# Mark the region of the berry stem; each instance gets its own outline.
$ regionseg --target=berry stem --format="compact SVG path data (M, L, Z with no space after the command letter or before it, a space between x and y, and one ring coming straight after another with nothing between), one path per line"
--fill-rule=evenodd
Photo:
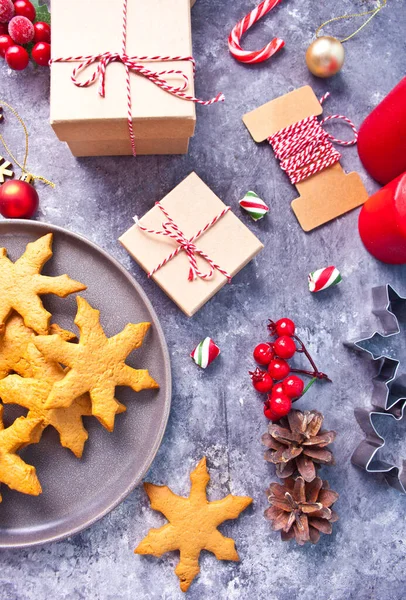
M319 371L315 363L303 342L297 335L291 336L295 339L300 346L297 351L302 353L306 356L310 363L313 369L313 372L302 370L297 370L291 369L291 371L296 372L300 372L316 378L322 380L320 379L324 379L330 382L332 382L327 375Z
M315 372L318 372L317 365L316 367L315 363L310 354L307 350L304 343L302 341L297 335L294 335L293 338L299 343L300 347L297 351L304 353L305 355L308 359Z
M315 372L300 369L296 369L292 368L290 371L293 373L297 373L301 374L306 375L313 378L313 377L320 380L325 380L331 382L332 382L330 378L325 374L321 372L317 371L313 371Z
M317 377L313 377L311 381L307 384L300 397L303 397L305 394L314 383L317 379Z
M268 319L268 323L267 327L271 336L275 335L276 331L276 326L274 321L270 319Z

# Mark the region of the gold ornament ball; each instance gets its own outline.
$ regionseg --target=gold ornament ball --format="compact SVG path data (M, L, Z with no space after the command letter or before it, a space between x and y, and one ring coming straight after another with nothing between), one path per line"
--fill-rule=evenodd
M316 39L308 48L306 54L306 64L311 73L317 77L326 78L336 74L342 67L344 63L345 52L342 43L336 38L329 36L323 36Z

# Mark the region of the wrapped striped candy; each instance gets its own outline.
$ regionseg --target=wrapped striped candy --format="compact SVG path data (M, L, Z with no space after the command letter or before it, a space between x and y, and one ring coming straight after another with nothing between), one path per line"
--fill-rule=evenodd
M262 199L260 199L256 193L252 191L248 191L243 199L239 203L242 208L249 213L249 214L254 221L257 221L261 219L269 212L269 208Z
M308 279L309 288L310 292L318 292L326 289L332 286L339 284L342 280L341 274L337 268L333 266L330 266L325 268L319 269L309 274Z
M213 341L210 337L206 337L203 341L200 342L190 355L197 365L204 369L208 366L217 358L220 353L220 349Z

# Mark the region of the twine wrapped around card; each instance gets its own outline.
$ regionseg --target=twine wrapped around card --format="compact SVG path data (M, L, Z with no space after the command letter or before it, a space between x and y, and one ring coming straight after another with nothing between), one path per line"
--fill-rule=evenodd
M147 274L151 278L155 273L175 257L182 251L186 252L190 265L188 280L193 281L197 278L204 280L212 279L215 269L226 277L229 283L231 282L231 275L219 265L214 262L205 252L196 246L194 242L214 225L230 210L229 206L226 207L192 237L188 239L159 201L156 204L165 216L167 221L162 223L162 230L149 229L141 224L137 217L134 217L135 224L143 231L150 234L166 236L174 240L179 246ZM206 273L202 272L197 265L196 255L199 256L207 262L210 268Z
M270 136L268 140L280 162L280 166L288 175L292 184L298 183L336 163L341 159L341 153L333 147L332 142L345 146L355 145L358 138L357 129L350 119L342 115L337 114L326 117L319 122L316 116L307 117L298 122L288 126ZM347 141L337 139L322 128L323 124L333 119L342 120L350 126L354 133L354 139ZM320 100L320 105L330 96L329 91Z
M126 72L127 104L128 111L127 118L133 156L136 156L136 150L132 116L132 107L130 73L133 72L144 77L165 91L182 99L205 106L224 101L224 96L221 92L216 96L208 100L203 100L184 92L189 88L189 78L181 69L171 69L159 71L154 71L146 68L142 62L152 62L187 61L193 64L193 74L195 70L195 59L191 56L137 56L129 57L126 52L127 40L127 10L128 0L123 0L123 24L121 53L107 52L86 56L55 58L51 59L50 63L75 62L81 63L73 71L71 77L72 82L78 87L90 87L97 79L99 84L98 92L101 97L105 97L105 82L107 66L113 62L120 62L124 65ZM79 74L95 63L98 63L91 77L83 82L78 79ZM183 84L177 87L169 84L166 78L172 74L183 79Z

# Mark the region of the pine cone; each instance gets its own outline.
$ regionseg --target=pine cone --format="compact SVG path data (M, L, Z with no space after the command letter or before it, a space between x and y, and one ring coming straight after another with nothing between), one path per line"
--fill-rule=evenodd
M276 474L282 479L292 476L297 470L306 482L311 482L316 476L316 467L320 464L335 464L332 452L324 447L334 441L337 434L333 431L326 432L320 431L324 418L322 414L316 411L305 411L291 410L286 418L280 420L278 424L269 423L268 432L262 436L262 442L269 448L264 455L266 460L276 465Z
M317 477L311 482L305 482L301 476L296 479L288 477L283 484L271 483L268 493L268 500L271 505L264 513L266 518L272 522L272 528L276 531L281 530L281 537L284 542L295 538L298 545L304 545L307 541L316 544L320 538L320 533L332 534L332 523L338 520L338 515L330 508L337 500L339 496L337 492L330 490L327 482Z

